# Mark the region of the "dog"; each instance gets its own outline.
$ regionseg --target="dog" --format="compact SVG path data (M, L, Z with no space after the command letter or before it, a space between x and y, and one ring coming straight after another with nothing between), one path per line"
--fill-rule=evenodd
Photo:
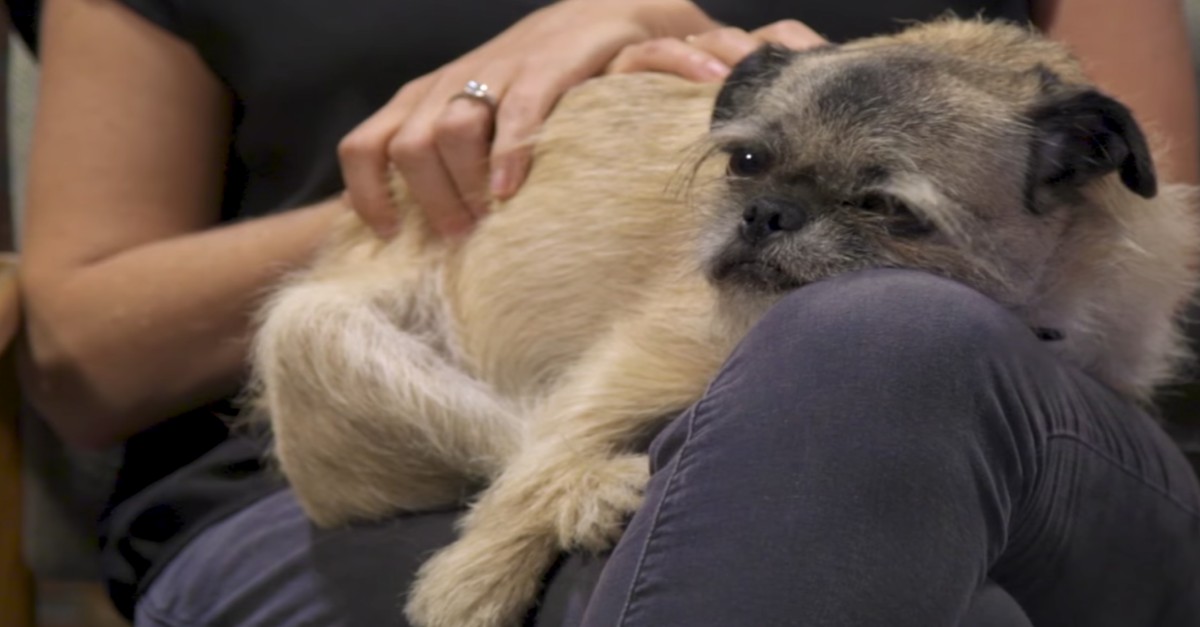
M1158 183L1150 144L1127 108L1094 88L1067 50L1020 26L947 18L881 36L800 52L767 46L743 60L720 87L652 73L596 78L565 94L537 139L534 167L518 196L499 204L463 242L436 238L413 203L398 191L405 224L395 240L380 242L354 217L345 218L313 264L275 290L260 318L252 357L255 402L271 422L275 458L310 518L321 527L467 503L459 539L423 565L406 606L410 622L423 627L516 626L535 601L544 572L562 550L602 551L617 540L649 477L644 444L665 422L695 401L740 338L784 293L841 273L880 266L923 269L970 285L1012 311L1064 358L1131 399L1143 401L1176 370L1185 352L1178 321L1195 288L1198 233L1191 188Z

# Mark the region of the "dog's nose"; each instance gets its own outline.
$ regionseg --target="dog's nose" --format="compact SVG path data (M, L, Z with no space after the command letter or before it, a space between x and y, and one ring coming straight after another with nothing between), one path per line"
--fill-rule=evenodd
M753 243L761 242L777 234L799 230L806 224L808 217L805 211L795 204L775 199L756 199L747 207L742 216L741 233L744 239Z

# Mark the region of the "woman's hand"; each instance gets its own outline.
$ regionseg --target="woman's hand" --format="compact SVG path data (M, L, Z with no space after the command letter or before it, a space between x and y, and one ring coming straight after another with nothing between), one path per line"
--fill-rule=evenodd
M691 2L683 0L564 0L535 12L480 47L439 70L405 85L385 107L343 138L338 151L352 207L383 237L395 232L399 217L389 194L389 167L395 167L436 231L448 235L464 234L487 209L490 198L508 198L517 190L527 174L531 158L529 142L561 95L574 85L602 72L625 47L639 42L667 38L681 38L714 30L719 26ZM728 68L707 58L694 64L676 63L672 70L694 79L719 79ZM470 80L488 85L488 99L457 98Z
M708 78L695 76L691 68L720 64L729 69L763 44L773 43L797 50L802 50L824 45L827 41L803 23L793 20L783 20L750 32L731 27L720 28L684 38L658 38L627 46L608 66L608 73L628 73L646 71L667 72L700 79Z

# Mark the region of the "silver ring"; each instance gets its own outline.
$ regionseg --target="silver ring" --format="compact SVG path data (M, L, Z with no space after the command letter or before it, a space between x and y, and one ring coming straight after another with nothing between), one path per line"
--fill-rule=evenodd
M466 98L485 103L489 108L494 110L496 107L496 101L489 92L489 85L478 81L472 80L467 82L463 90L452 97L451 101L461 98Z

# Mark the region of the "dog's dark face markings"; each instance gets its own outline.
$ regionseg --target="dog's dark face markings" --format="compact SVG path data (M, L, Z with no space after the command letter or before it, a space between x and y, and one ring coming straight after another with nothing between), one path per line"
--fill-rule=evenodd
M1127 188L1147 198L1155 193L1154 173L1145 141L1126 108L1091 89L1064 84L1038 64L1017 71L954 58L912 45L861 49L830 47L799 53L766 46L735 68L717 99L713 116L714 157L727 161L726 174L712 205L714 222L706 258L710 278L720 287L759 292L780 292L841 272L872 267L922 267L976 284L1011 282L1014 277L1034 277L1070 223L1084 186L1116 170Z

